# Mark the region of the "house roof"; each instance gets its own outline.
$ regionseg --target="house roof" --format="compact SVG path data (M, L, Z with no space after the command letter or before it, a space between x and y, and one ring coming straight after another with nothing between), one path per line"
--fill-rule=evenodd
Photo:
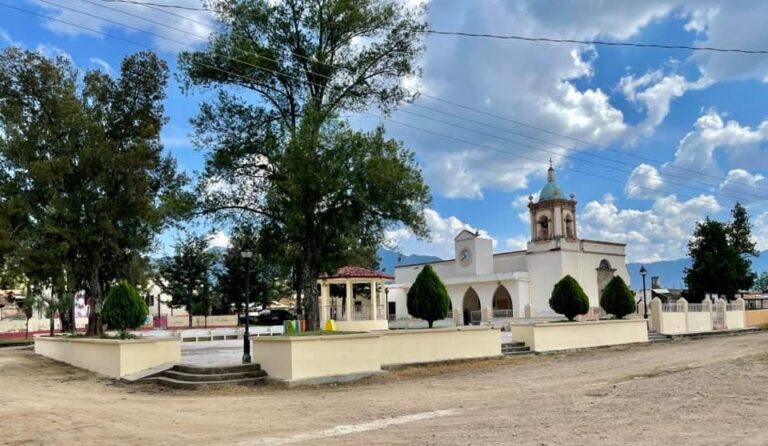
M373 278L378 279L393 280L394 277L383 272L377 271L362 267L349 265L337 269L337 270L330 274L322 274L321 278L327 279L340 278Z

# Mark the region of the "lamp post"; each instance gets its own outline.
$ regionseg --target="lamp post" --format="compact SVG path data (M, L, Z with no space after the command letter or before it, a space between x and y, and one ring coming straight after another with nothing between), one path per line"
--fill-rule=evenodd
M250 260L253 254L251 251L242 251L241 255L245 260L246 265L245 296L245 322L244 341L242 363L245 364L250 364L251 360L249 334L250 304Z
M648 319L647 305L646 300L646 277L647 271L644 266L645 265L641 265L640 271L639 271L642 277L643 287L643 293L644 315L644 319Z

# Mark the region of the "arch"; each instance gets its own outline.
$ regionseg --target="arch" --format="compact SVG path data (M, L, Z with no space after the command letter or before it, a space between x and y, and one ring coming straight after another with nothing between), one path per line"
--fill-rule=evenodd
M493 296L493 304L492 308L495 310L512 310L513 308L511 296L508 290L503 285L499 285L496 289Z
M603 291L607 285L614 276L616 270L612 268L610 262L606 259L602 259L599 264L597 271L597 276L598 296L601 297Z
M610 262L606 259L602 259L599 264L598 270L611 270L612 268Z
M570 213L565 216L564 222L565 220L566 238L570 239L575 238L575 235L574 220Z
M549 226L550 219L546 215L542 215L538 220L539 229L538 234L538 239L545 239L549 238L550 229Z
M479 297L476 291L470 286L465 293L463 298L462 305L464 325L470 325L472 322L472 313L481 310L481 306Z

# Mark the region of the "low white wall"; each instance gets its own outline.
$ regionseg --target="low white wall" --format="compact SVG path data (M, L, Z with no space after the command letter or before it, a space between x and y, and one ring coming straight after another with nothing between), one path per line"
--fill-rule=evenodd
M117 378L128 375L160 365L170 363L179 363L181 358L180 340L172 338L151 338L128 340L58 337L35 337L35 353L107 376Z
M237 319L237 315L213 315L207 317L207 326L236 326L238 322ZM175 315L168 317L168 327L189 327L189 315ZM204 328L206 324L205 316L192 316L192 328Z
M746 328L745 311L726 311L726 328L731 329Z
M315 336L288 336L251 338L253 363L259 363L270 377L288 382L362 375L380 372L383 367L408 364L498 356L502 353L499 330L488 327L384 331L365 333Z
M555 322L514 325L510 326L512 339L525 343L532 351L541 352L615 345L644 342L648 341L647 322L643 319L627 319L625 320L611 320L572 322Z
M711 313L707 311L708 312L691 312L687 313L687 332L697 332L712 331L712 317Z
M26 330L26 319L6 319L8 318L0 320L0 333L24 333ZM29 320L29 331L32 332L48 331L50 328L50 319L39 319L35 318ZM88 318L76 318L76 328L84 328L88 322ZM55 330L60 330L60 321L57 317L54 321Z
M388 330L388 326L389 324L387 320L370 320L348 321L340 321L336 320L335 325L337 331L358 332L365 332L381 330Z
M666 312L661 314L661 327L659 332L665 334L671 334L686 333L686 313L680 312Z
M382 366L387 366L464 359L488 357L501 355L501 344L499 331L488 327L460 327L456 328L405 330L395 330L387 332L380 338L381 360Z

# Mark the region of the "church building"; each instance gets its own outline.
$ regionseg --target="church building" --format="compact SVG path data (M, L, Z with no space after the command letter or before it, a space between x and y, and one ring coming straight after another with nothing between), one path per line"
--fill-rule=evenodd
M455 259L395 267L395 282L387 288L390 319L408 319L406 299L408 290L425 264L430 264L445 284L451 299L451 317L459 324L479 323L489 319L555 316L548 303L554 285L566 275L571 275L579 282L589 298L593 313L599 312L599 295L610 279L618 274L628 283L630 279L626 266L625 244L579 238L575 195L564 196L556 181L554 168L550 165L546 182L537 199L529 195L530 227L530 239L525 250L511 252L493 253L492 241L468 230L461 231L454 239Z

